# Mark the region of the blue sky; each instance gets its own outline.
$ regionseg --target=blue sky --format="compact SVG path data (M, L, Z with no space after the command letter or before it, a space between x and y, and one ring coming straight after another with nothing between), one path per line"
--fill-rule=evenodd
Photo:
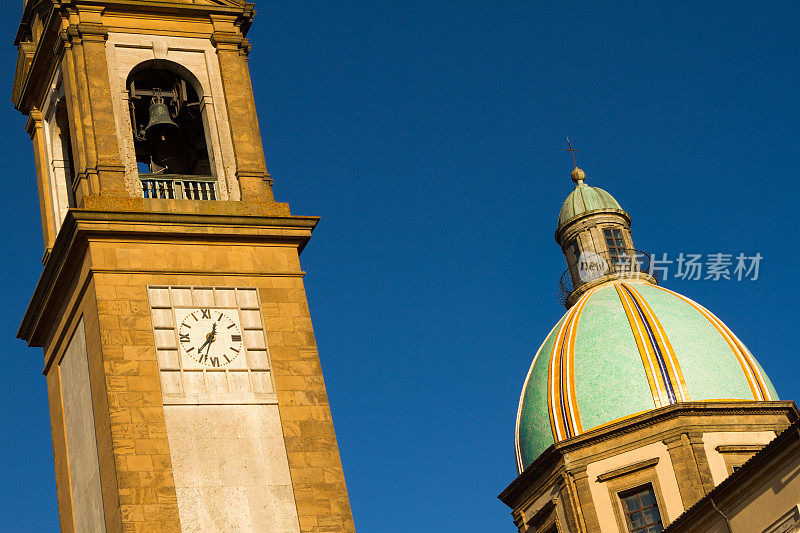
M495 496L514 479L513 430L520 389L535 350L563 311L557 301L557 281L566 265L553 237L557 212L572 186L564 136L571 136L589 183L609 190L632 216L636 247L656 253L762 253L763 258L757 282L668 280L663 284L703 303L729 325L759 359L783 399L798 399L796 271L799 257L795 239L800 70L800 12L794 2L460 2L261 2L252 33L251 69L265 149L277 200L289 202L295 214L323 216L301 260L357 528L364 532L514 531L508 510ZM0 376L0 452L4 458L0 521L8 531L50 531L58 528L47 400L40 353L14 338L41 269L42 244L31 148L22 117L7 104L0 112L5 127L0 158L6 175L0 229L6 246L0 328L5 367ZM11 47L18 19L17 7L0 22L7 44L1 53L3 83L9 96L17 52Z

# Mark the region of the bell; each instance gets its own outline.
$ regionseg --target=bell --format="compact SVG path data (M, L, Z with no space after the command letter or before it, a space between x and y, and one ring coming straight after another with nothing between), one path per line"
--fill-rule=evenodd
M179 126L172 120L168 107L161 96L153 96L149 110L149 122L145 129L145 137L150 143L159 136L165 137L179 130Z
M156 95L152 99L149 110L149 122L145 129L144 136L149 145L152 159L158 165L166 168L168 173L177 174L187 174L191 169L190 158L178 125L172 120L168 106L160 95Z

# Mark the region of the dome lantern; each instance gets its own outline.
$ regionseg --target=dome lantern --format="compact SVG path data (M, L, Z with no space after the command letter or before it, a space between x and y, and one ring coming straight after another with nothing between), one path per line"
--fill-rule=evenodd
M655 283L655 279L649 274L649 255L635 249L630 229L630 215L624 211L616 199L604 190L586 184L586 173L576 165L570 176L576 185L563 204L558 217L555 239L561 247L567 263L567 269L560 279L560 295L563 304L569 308L590 288L615 279L644 279Z

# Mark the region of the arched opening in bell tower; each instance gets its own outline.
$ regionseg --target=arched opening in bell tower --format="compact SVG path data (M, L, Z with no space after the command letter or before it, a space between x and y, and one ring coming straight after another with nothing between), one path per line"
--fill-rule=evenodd
M76 203L74 187L74 180L75 172L72 154L72 146L66 102L63 98L56 104L54 115L53 148L54 157L54 166L56 161L60 162L66 187L67 203L68 207L76 207Z
M47 164L45 172L48 181L49 201L48 211L55 233L59 231L69 208L77 207L75 187L76 167L73 158L72 133L68 110L68 104L65 94L60 72L56 76L43 106L42 117L42 151Z
M196 78L186 69L179 64L163 60L153 60L142 63L133 69L126 81L128 93L136 159L143 196L147 198L214 200L218 198L211 156L208 147L208 129L204 118L202 88Z

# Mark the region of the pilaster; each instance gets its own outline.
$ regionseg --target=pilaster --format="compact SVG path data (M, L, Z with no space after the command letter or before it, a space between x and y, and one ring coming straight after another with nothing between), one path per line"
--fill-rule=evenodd
M715 487L704 445L702 432L696 431L690 431L687 434L689 444L692 452L693 458L698 470L699 477L701 481L704 495L710 492Z
M274 201L272 193L272 181L267 171L247 60L250 47L249 42L242 36L235 17L212 16L215 31L210 38L217 50L223 87L225 95L237 168L236 173L240 186L242 201Z
M53 211L52 196L48 174L48 166L43 128L42 112L35 108L30 112L27 128L33 143L35 163L35 169L39 199L42 228L45 249L51 248L55 240L55 230L52 215Z
M704 496L703 486L701 481L700 476L687 435L685 433L681 433L668 438L663 441L667 447L674 469L675 475L678 481L678 486L682 502L684 509L688 509L695 502Z
M599 519L591 496L591 492L588 475L585 466L579 470L575 471L567 472L567 475L572 476L575 488L575 497L579 512L583 519L583 523L587 531L600 531L600 526Z
M79 83L82 95L84 124L91 142L87 142L87 146L93 146L84 171L93 185L91 193L102 196L127 196L124 185L124 166L121 160L110 87L109 70L105 48L109 30L102 24L103 7L81 7L77 10L77 25L74 26L75 42L79 46L73 47L78 57L75 66L76 77L85 79Z

